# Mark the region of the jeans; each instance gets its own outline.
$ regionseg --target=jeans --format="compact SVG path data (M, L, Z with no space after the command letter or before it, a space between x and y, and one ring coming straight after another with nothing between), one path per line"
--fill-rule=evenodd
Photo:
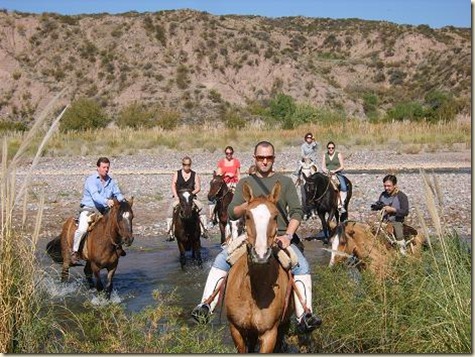
M310 274L310 268L308 262L302 252L292 243L292 248L296 254L298 258L298 263L292 270L293 275L301 275ZM229 271L231 266L227 261L228 254L226 246L216 257L213 264L213 267L225 271Z

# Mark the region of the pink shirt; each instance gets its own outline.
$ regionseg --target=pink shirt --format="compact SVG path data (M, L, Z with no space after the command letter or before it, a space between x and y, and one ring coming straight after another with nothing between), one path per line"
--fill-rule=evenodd
M237 173L240 168L240 162L237 158L233 158L233 163L230 167L225 165L225 160L227 159L220 159L217 165L221 172L222 177L223 175L223 179L227 184L230 183L237 183L238 181ZM225 174L228 173L235 175L232 177L230 177Z

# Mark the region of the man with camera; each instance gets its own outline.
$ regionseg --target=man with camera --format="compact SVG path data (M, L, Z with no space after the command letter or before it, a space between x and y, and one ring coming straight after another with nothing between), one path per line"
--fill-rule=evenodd
M395 237L399 241L404 241L403 224L405 218L409 212L409 205L407 196L397 187L397 180L396 176L388 174L383 179L384 191L380 194L379 201L370 206L372 210L384 210L383 221L390 223L394 228Z

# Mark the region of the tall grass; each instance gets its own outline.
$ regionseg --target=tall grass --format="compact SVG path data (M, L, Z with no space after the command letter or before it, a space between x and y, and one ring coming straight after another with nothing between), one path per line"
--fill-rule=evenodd
M321 313L324 317L324 325L313 337L313 352L336 353L471 353L471 255L468 244L464 242L453 232L446 232L441 218L443 213L441 205L442 199L436 183L432 183L423 175L428 209L434 222L435 232L431 234L421 218L423 229L430 243L420 260L402 257L395 262L396 278L389 278L380 285L369 272L363 272L360 280L354 278L344 266L332 270L326 269L317 271L316 293Z
M405 152L419 152L426 148L435 151L439 149L450 148L456 143L465 144L468 150L471 142L471 123L456 121L435 124L394 122L390 123L374 123L355 120L321 124L309 124L293 129L283 129L256 124L251 124L241 129L230 129L210 123L202 127L182 126L170 131L158 128L134 129L129 128L117 129L107 128L91 130L82 132L54 133L44 150L47 156L101 155L106 150L110 156L121 155L129 155L140 152L156 153L165 149L176 150L184 150L201 149L212 153L230 144L238 150L247 150L261 140L269 140L279 148L300 145L305 132L312 131L322 145L331 140L335 141L339 145L356 148L374 148L391 146L391 148ZM14 153L24 138L22 133L11 133L8 137L10 151ZM33 144L40 145L40 139L33 138ZM31 157L34 153L32 145L29 153Z

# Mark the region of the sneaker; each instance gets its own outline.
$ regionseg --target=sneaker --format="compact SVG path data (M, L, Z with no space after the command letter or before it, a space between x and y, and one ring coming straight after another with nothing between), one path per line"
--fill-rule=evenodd
M211 314L210 310L210 306L207 304L203 303L196 306L191 313L192 317L199 323L197 324L205 324L209 323Z
M72 252L71 255L71 264L74 265L78 264L79 262L79 257L78 252Z
M304 315L298 325L298 330L302 333L308 333L312 331L321 325L322 321L319 317L309 312Z

